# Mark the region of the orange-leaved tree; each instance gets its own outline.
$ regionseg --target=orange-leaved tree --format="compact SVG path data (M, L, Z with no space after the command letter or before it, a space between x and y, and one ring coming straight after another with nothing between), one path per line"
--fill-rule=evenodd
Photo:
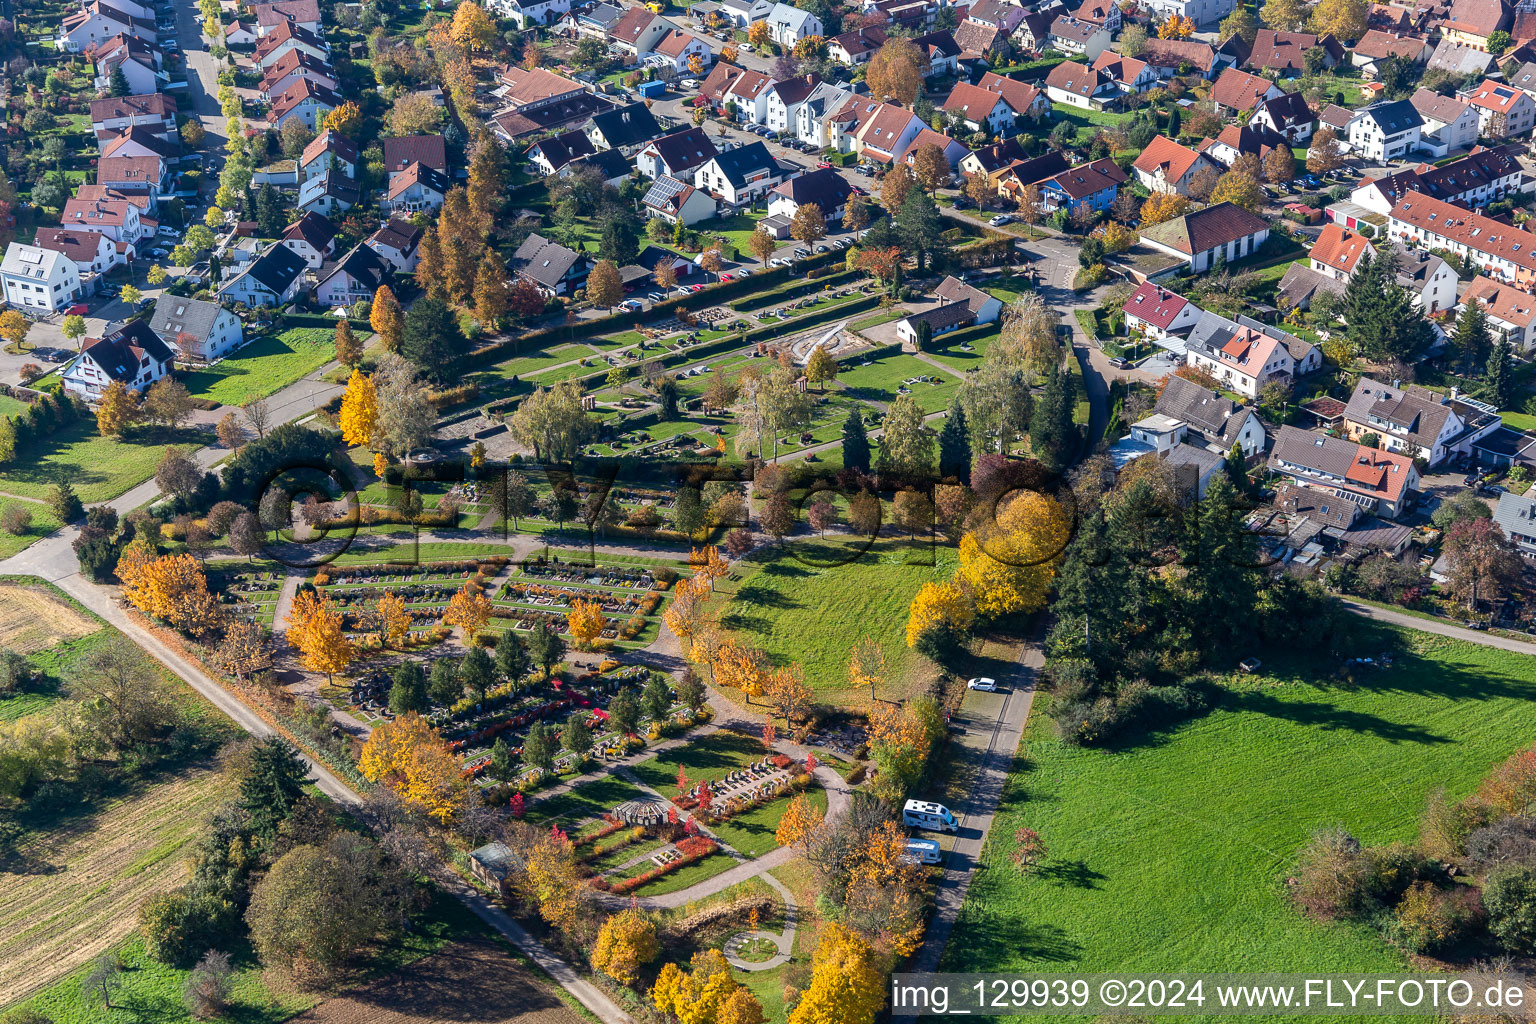
M305 590L296 594L288 619L288 639L300 652L300 663L310 671L325 672L332 681L336 672L343 671L359 654L343 628L341 615L331 605L329 596L314 590Z
M444 625L462 627L466 640L472 640L478 631L482 629L492 616L492 604L478 585L471 581L466 583L452 596L441 620Z
M406 608L404 600L390 590L386 590L380 598L377 609L377 616L380 636L385 646L398 647L408 637L411 621L411 617Z
M573 603L567 616L567 630L575 640L579 649L587 650L601 634L606 622L600 601L577 599Z
M439 821L446 822L451 819L465 784L461 766L436 730L415 712L410 712L376 726L360 752L359 771L370 781L384 783L406 802L417 805Z

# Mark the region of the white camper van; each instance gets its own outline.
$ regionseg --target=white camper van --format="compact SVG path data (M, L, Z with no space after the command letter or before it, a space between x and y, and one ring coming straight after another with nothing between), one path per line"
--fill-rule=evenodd
M941 863L942 855L938 840L915 838L908 838L906 842L906 850L905 855L911 862L928 865Z
M958 832L958 823L950 811L942 805L934 802L907 800L903 810L903 823L907 826L931 831Z

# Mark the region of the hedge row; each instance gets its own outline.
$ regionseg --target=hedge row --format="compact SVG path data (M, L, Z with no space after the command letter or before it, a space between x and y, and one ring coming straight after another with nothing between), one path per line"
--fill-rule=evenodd
M773 303L819 291L824 287L835 287L862 279L865 275L862 271L846 270L817 278L796 281L774 290L747 297L728 304L731 309L737 311L751 311Z
M340 318L319 314L309 314L286 312L281 315L281 327L286 328L322 328L334 330ZM373 328L367 320L347 318L352 330L372 333Z
M597 320L563 324L511 338L481 348L469 354L465 361L466 368L487 365L539 351L545 346L586 339L633 327L655 315L651 310L642 310L617 314ZM797 266L776 268L721 284L712 285L699 292L669 300L668 307L690 310L722 304L737 296L761 290L765 283L773 284L799 277L804 270L829 262L833 256L844 256L839 250L814 255Z

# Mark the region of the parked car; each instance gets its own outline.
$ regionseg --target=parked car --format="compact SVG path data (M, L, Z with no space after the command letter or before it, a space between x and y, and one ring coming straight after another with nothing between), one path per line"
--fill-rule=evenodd
M1002 226L1011 223L1014 218L1010 215L1006 214L1000 214L991 218L988 223L992 226Z
M997 684L994 678L987 677L978 677L968 680L968 689L981 691L992 692L997 691Z
M64 311L64 315L86 315L89 311L89 306L85 303L77 303L68 307Z
M719 280L723 282L733 280L735 276L733 272L724 272L719 275Z
M690 89L696 89L700 87L700 83L699 80L692 78L686 78L679 81L679 87Z
M1124 369L1130 366L1129 361L1122 357L1114 357L1109 360L1109 366L1118 369Z
M809 250L803 247L795 249L793 254L796 258L803 259L808 258L811 254Z
M828 169L833 166L830 162L822 160L824 161L818 161L817 165L816 165L818 169Z

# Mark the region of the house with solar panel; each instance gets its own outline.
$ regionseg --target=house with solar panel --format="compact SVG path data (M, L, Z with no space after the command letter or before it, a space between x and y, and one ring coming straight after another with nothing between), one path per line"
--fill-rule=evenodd
M21 309L55 311L73 304L81 293L79 269L72 259L60 252L13 241L7 248L0 266L0 283L5 299L11 306Z
M642 205L648 218L661 220L668 224L682 223L685 228L716 216L717 201L703 190L669 175L662 175L656 179L642 200Z

